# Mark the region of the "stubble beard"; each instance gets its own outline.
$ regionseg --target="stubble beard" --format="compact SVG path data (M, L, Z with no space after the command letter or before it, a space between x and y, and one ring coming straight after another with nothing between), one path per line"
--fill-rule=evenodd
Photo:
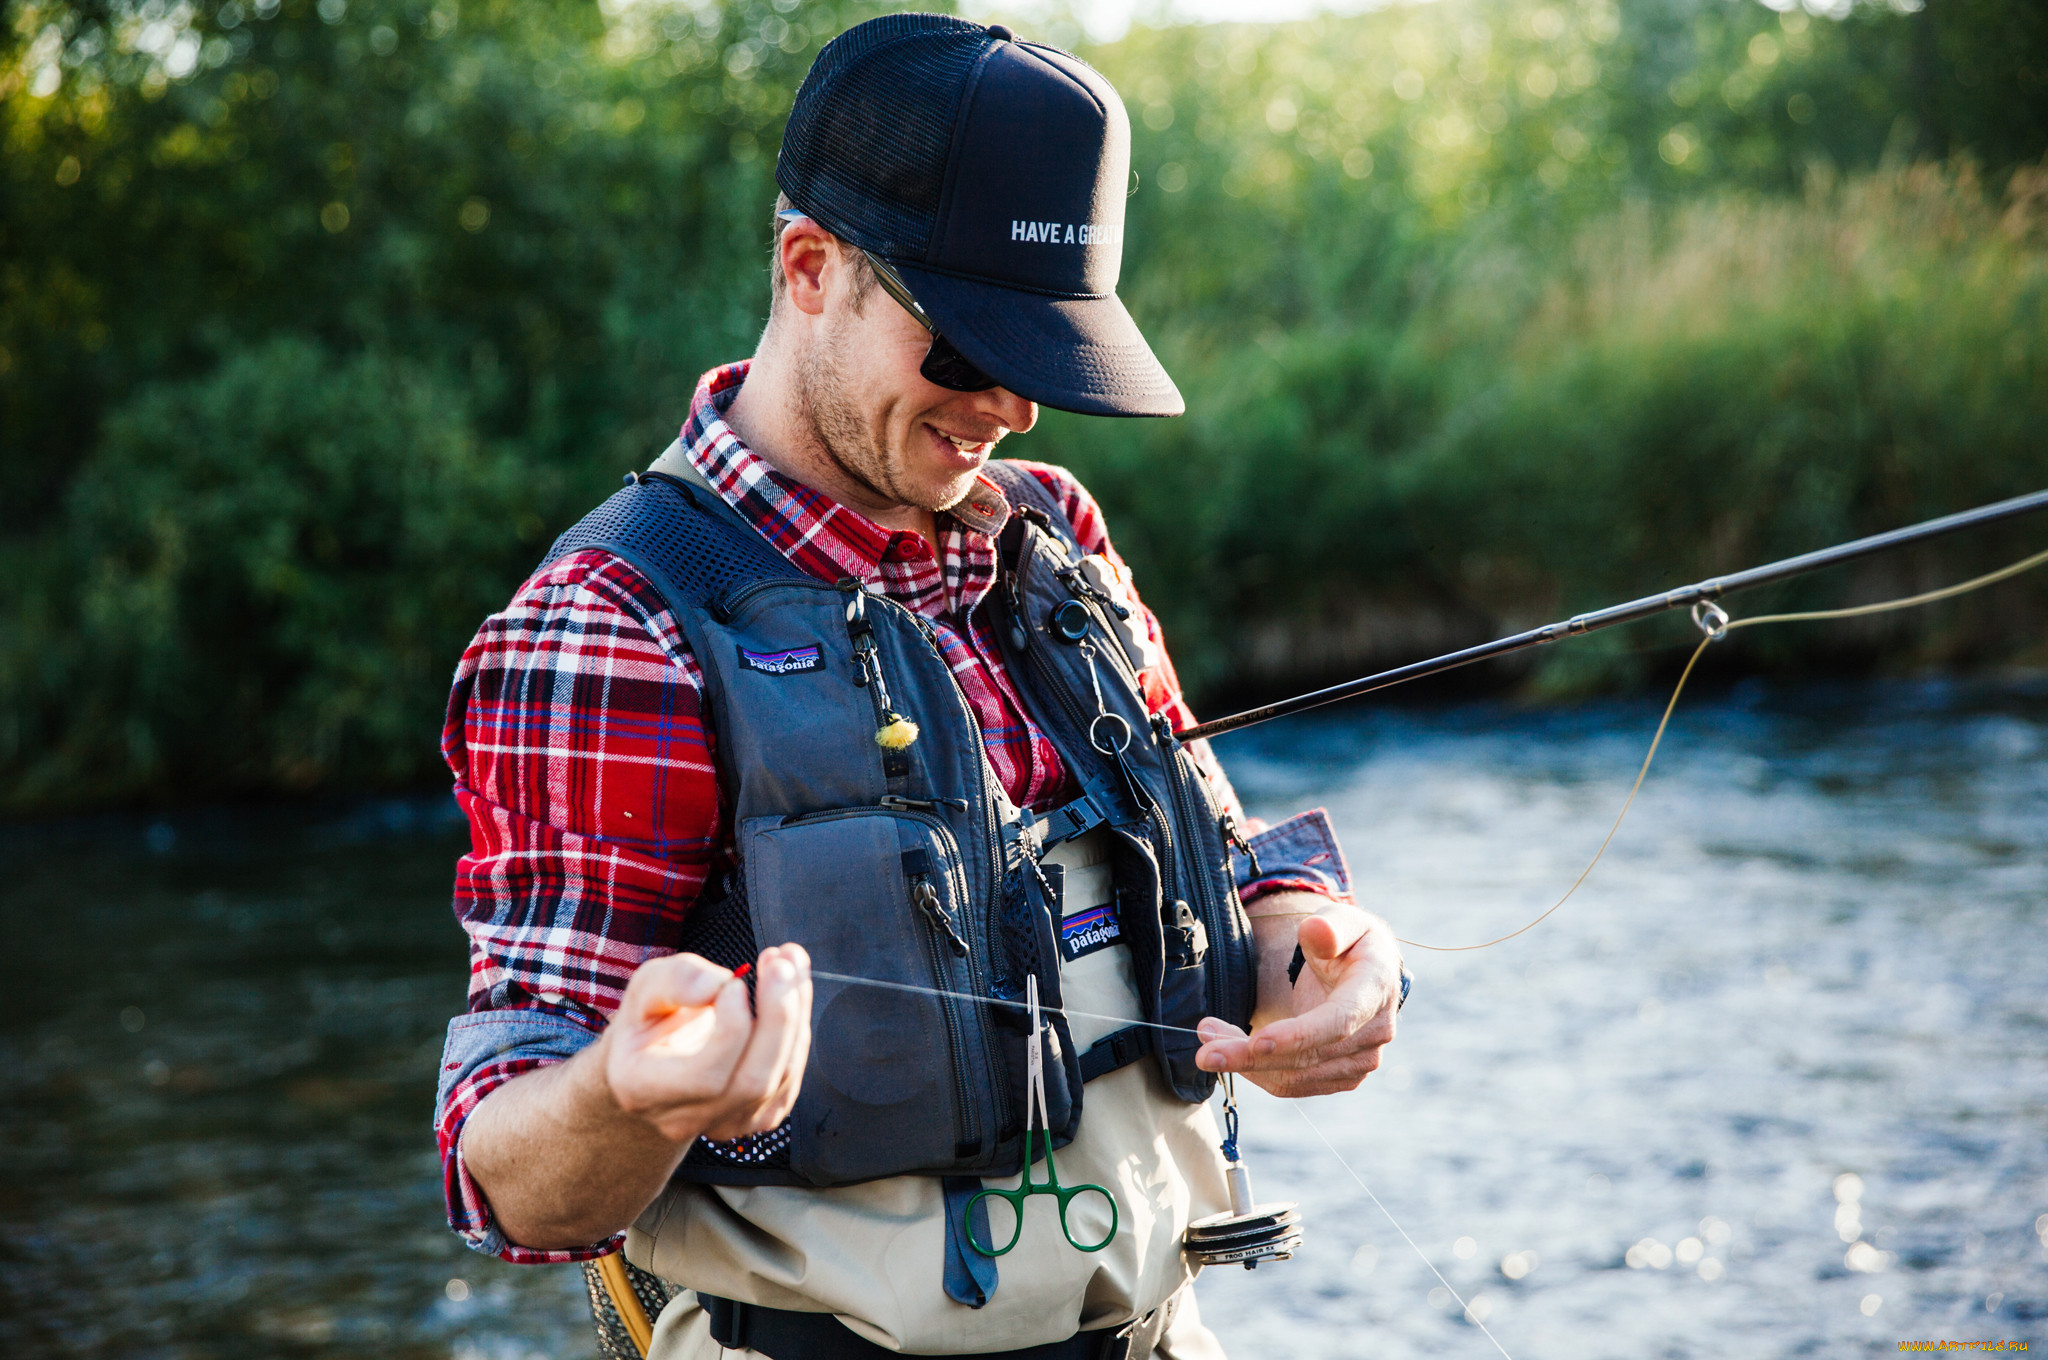
M850 327L842 324L830 327L796 366L798 391L818 452L842 473L883 502L937 512L951 507L972 484L969 477L955 495L942 491L923 491L905 483L896 459L892 459L863 415L855 398L856 382L849 371Z

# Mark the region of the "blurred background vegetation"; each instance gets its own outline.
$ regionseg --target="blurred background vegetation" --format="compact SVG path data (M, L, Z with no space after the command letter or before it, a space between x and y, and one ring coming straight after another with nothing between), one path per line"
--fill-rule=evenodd
M1023 33L1079 47L1126 95L1137 140L1123 294L1191 398L1182 421L1113 423L1052 415L1015 452L1073 465L1099 494L1199 700L1273 692L2048 483L2048 9L2030 0L1839 1L1777 11L1748 0L1441 0L1272 26L1145 24L1106 44L1044 10L1017 19ZM749 351L766 307L765 235L781 116L819 43L880 7L855 3L500 0L4 0L0 16L0 807L14 812L433 781L445 685L463 644L563 528L670 438L701 370ZM1825 668L2047 662L2048 588L2026 582L1954 606L1853 627L1758 630L1734 644L1741 666L1785 675ZM2039 545L2026 525L1790 588L1772 603L1868 598L1950 579ZM1507 678L1539 697L1633 684L1655 674L1674 632L1580 641Z

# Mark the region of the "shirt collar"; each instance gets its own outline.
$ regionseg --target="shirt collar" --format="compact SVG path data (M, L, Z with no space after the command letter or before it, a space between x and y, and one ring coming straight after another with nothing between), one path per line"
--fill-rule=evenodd
M890 530L815 489L782 475L751 449L723 419L751 367L748 359L712 369L699 379L680 438L686 455L717 493L798 567L822 579L835 580L850 576L867 583L878 580L883 562L917 562L926 554L919 534ZM993 540L1008 521L1012 509L1003 491L986 475L977 477L965 499L937 516L941 543L933 546L949 558L993 559Z

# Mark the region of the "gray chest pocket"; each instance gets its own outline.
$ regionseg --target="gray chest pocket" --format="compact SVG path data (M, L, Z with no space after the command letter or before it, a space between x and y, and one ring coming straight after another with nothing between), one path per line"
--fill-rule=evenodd
M815 981L812 1050L791 1123L790 1171L808 1183L825 1187L893 1175L943 1172L992 1151L1000 1117L990 1103L990 1058L977 1008L956 998L821 979ZM801 943L819 970L922 989L977 991L963 947L970 934L967 885L957 843L942 821L927 814L861 806L794 817L747 818L740 827L747 896L758 944Z

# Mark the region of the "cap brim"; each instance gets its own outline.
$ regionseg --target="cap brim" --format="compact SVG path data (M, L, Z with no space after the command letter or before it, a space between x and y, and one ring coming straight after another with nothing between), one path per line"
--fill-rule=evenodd
M1090 415L1170 417L1184 414L1185 402L1119 299L1113 294L1087 299L1058 298L936 272L890 260L914 295L947 339L968 359L1013 393L1052 408Z

